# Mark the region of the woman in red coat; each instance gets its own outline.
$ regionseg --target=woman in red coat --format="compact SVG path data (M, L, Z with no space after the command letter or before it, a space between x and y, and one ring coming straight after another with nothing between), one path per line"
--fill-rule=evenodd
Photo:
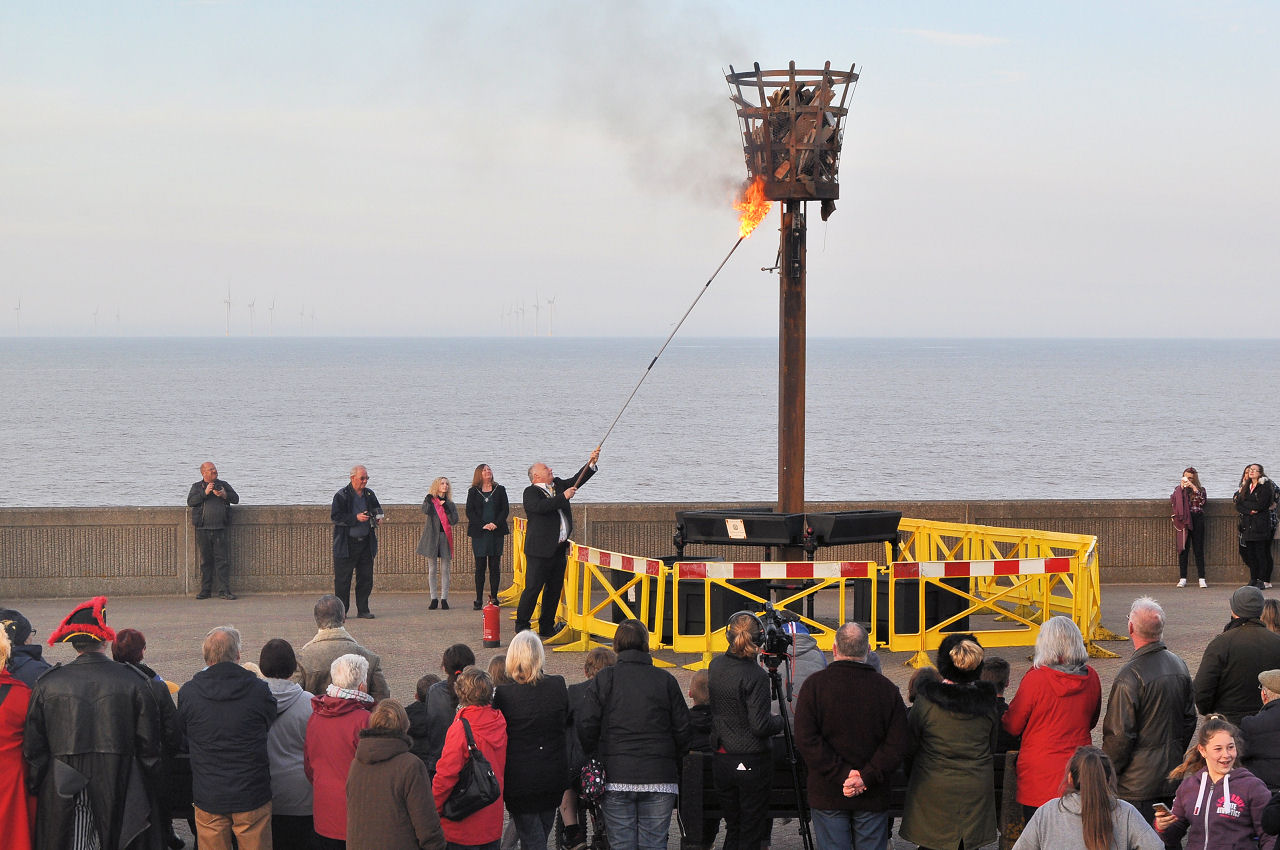
M493 769L501 790L504 786L507 739L506 722L502 713L492 707L493 685L489 675L475 667L469 667L456 678L455 687L459 701L458 714L448 729L433 781L433 792L436 809L440 811L453 791L462 768L469 757L467 738L461 721L466 719L476 744ZM442 829L450 847L480 847L496 843L502 838L504 805L501 795L498 800L463 819L455 821L441 816Z
M359 655L347 654L335 659L330 668L331 682L324 695L312 697L313 712L307 723L304 747L304 773L313 785L313 820L317 847L321 850L341 850L345 848L347 824L347 806L346 785L351 765L356 755L360 732L368 726L374 700L367 692L368 660Z
M1002 720L1003 728L1012 735L1021 735L1021 747L1017 762L1018 801L1028 819L1040 805L1058 796L1068 762L1078 747L1091 745L1091 731L1099 719L1101 702L1100 680L1095 670L1086 664L1088 657L1080 631L1073 621L1063 616L1056 616L1044 623L1037 638L1032 669L1024 676Z
M35 815L35 799L26 793L26 766L22 756L23 731L31 692L29 687L11 674L7 668L12 646L4 628L0 628L0 835L7 850L31 850Z

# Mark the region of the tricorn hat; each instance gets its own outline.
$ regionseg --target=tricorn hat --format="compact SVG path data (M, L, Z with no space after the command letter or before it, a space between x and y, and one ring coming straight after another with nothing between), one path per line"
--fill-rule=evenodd
M83 603L74 609L51 634L48 640L49 646L61 642L67 642L76 637L86 637L103 642L113 641L116 633L106 624L105 611L107 596L98 596Z

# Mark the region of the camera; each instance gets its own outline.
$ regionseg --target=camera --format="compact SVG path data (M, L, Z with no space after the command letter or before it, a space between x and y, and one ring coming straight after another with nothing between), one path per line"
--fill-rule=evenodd
M759 617L762 628L759 644L762 654L769 656L787 656L792 646L792 639L785 626L786 621L771 602L765 602L765 610Z

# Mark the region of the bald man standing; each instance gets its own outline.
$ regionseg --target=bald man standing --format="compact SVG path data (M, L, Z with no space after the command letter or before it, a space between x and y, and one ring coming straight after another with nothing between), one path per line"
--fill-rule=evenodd
M229 583L229 556L228 527L230 523L230 506L239 503L239 496L229 483L218 478L217 467L211 462L205 462L200 466L201 479L193 484L187 498L187 504L191 509L191 520L196 532L196 541L201 560L201 587L196 599L209 599L216 583L219 597L233 601L236 597L231 591Z

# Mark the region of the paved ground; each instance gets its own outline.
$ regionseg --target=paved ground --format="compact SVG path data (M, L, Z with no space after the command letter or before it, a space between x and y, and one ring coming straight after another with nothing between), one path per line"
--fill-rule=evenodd
M182 683L202 667L200 644L209 627L233 624L243 633L245 660L256 660L261 645L273 637L284 637L298 648L315 633L311 612L315 595L245 595L234 601L215 599L199 601L189 597L122 597L108 603L107 620L113 628L134 627L144 632L148 642L146 662L171 681ZM438 672L442 650L456 641L471 644L481 665L501 649L484 650L481 643L481 616L461 597L453 611L427 611L425 594L375 594L372 601L377 620L351 620L348 627L358 641L381 655L393 696L405 702L412 701L416 679L429 672ZM1168 621L1166 643L1184 658L1194 674L1206 643L1230 620L1228 601L1235 586L1220 585L1204 590L1148 585L1106 585L1103 594L1103 625L1120 635L1126 634L1126 614L1133 598L1150 594L1165 607ZM0 602L0 606L20 609L32 622L42 642L80 599L36 600L12 599ZM547 669L575 681L582 679L580 652L550 652ZM1126 642L1104 644L1121 655L1120 659L1097 659L1093 663L1101 677L1104 697L1116 672L1131 652ZM1010 699L1021 676L1030 668L1030 648L992 649L1012 664ZM886 674L903 688L911 673L905 653L881 653ZM799 847L793 826L776 826L775 845L781 848ZM67 661L74 656L68 644L44 650L50 661ZM510 609L503 609L503 644L511 635ZM686 690L691 672L677 666L671 669ZM694 658L659 652L657 656L683 665ZM1100 723L1094 737L1100 739Z

